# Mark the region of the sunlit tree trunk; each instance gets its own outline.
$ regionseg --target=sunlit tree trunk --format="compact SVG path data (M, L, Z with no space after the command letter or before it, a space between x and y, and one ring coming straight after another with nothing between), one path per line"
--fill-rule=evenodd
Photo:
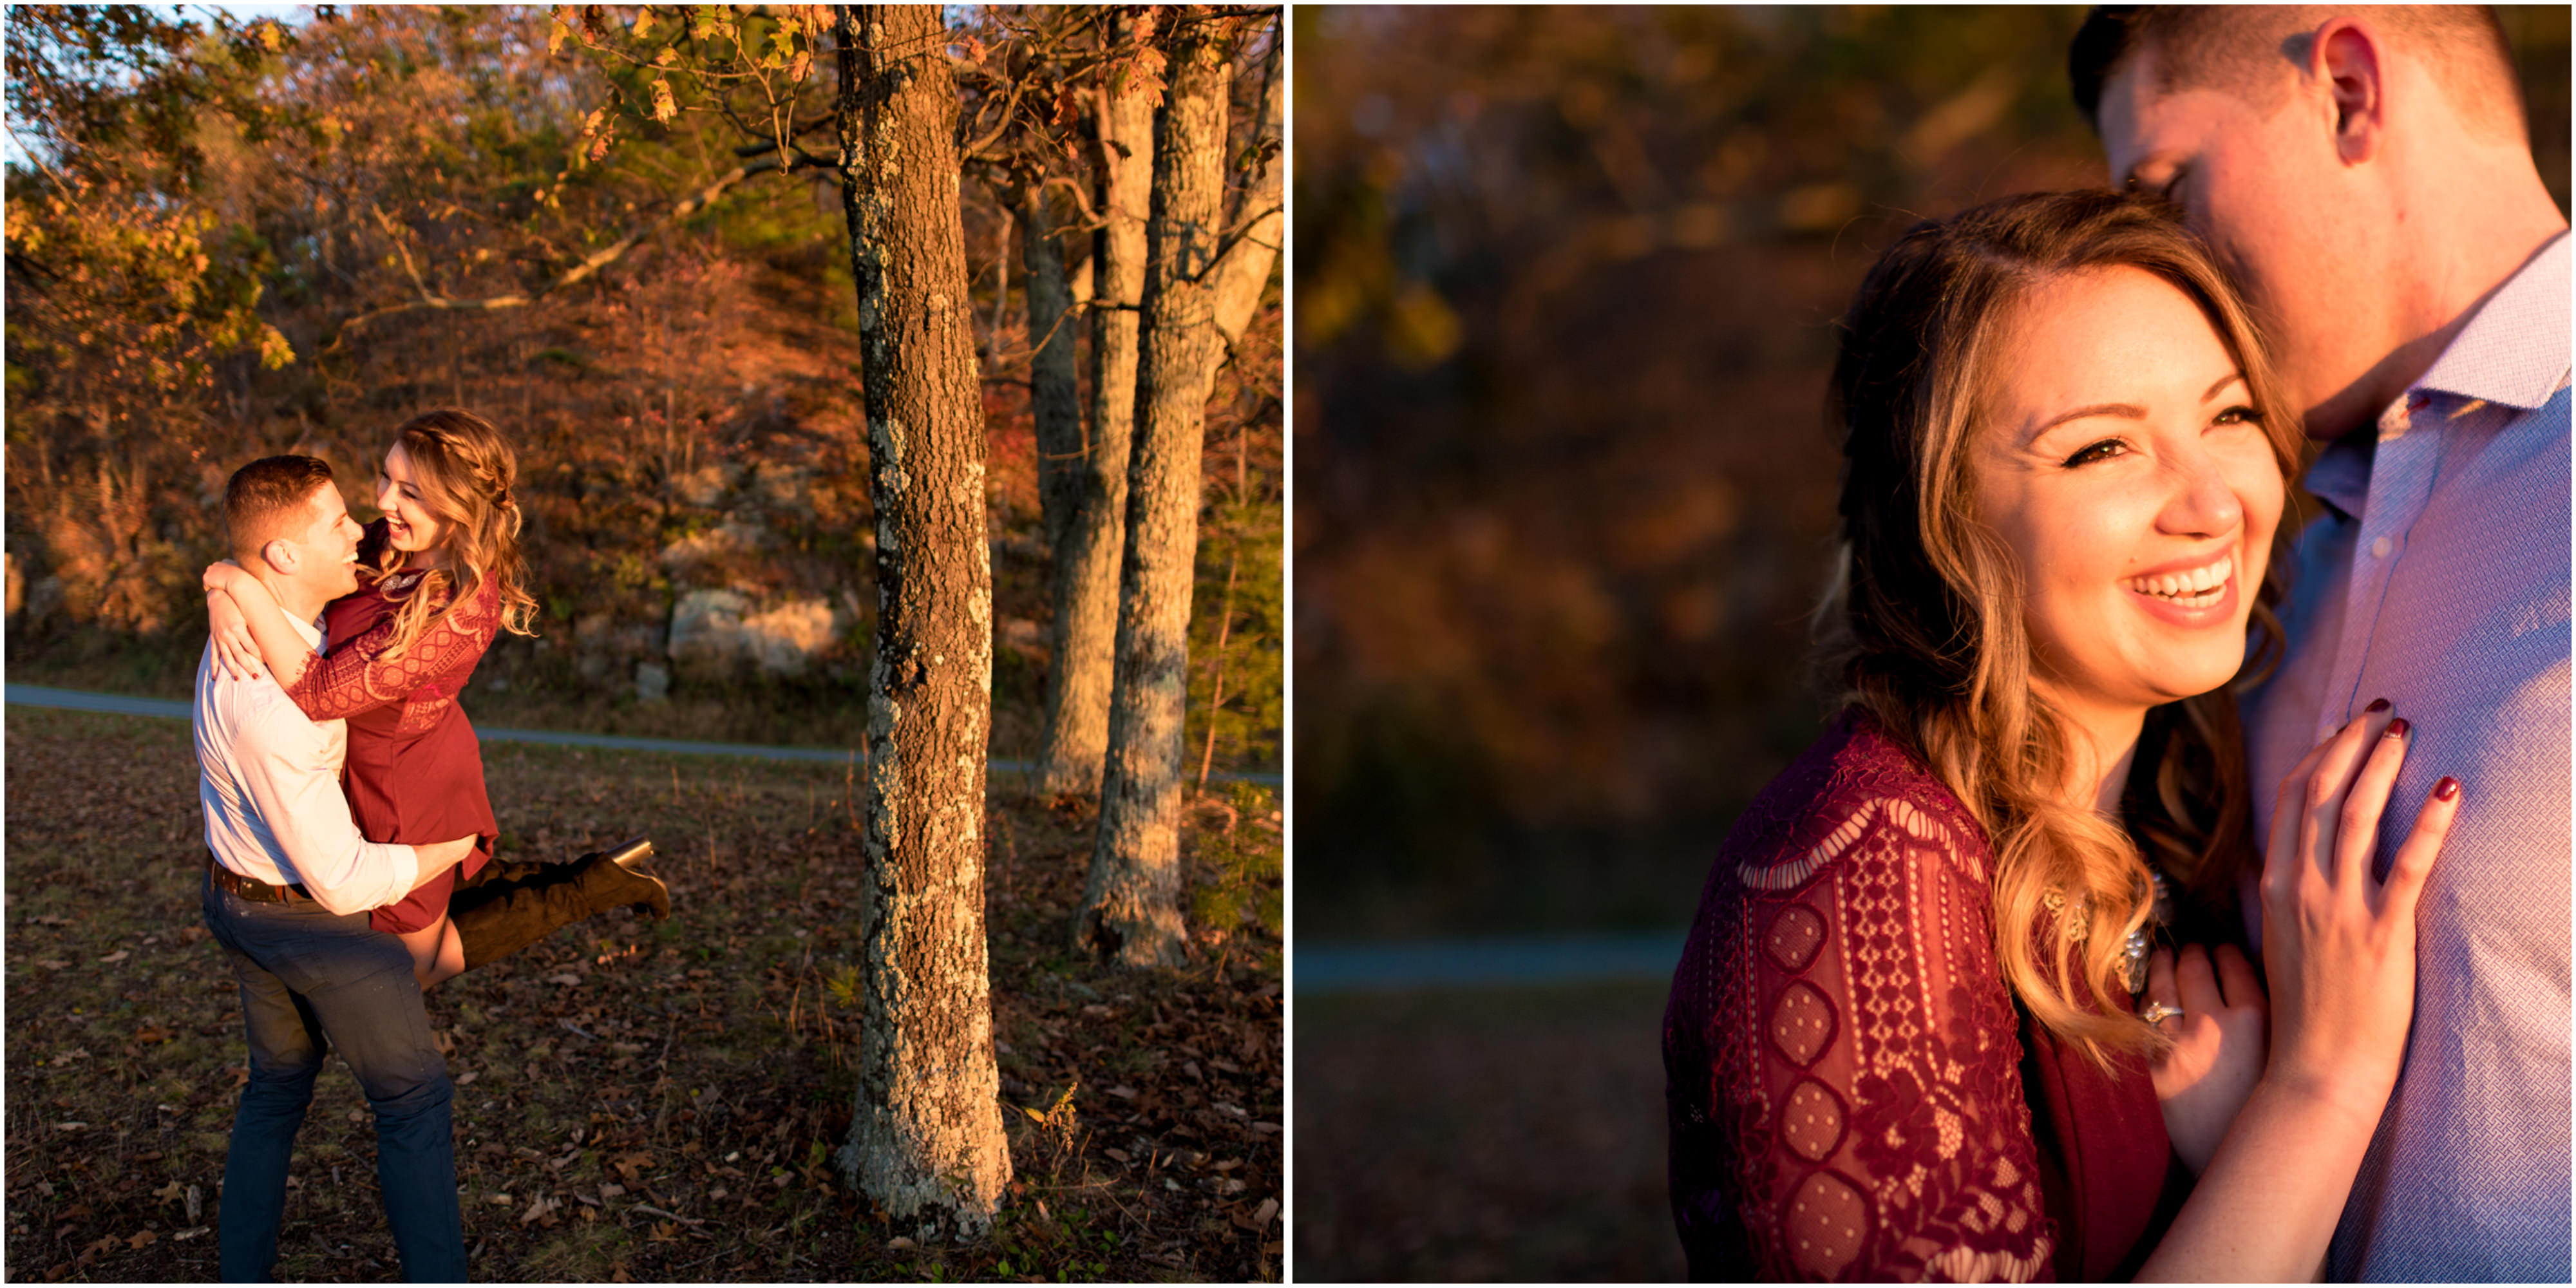
M1282 58L1274 31L1274 46L1265 62L1263 99L1253 135L1258 176L1245 186L1231 221L1231 240L1215 272L1216 326L1229 347L1237 342L1256 311L1277 266L1284 233L1283 177L1287 159L1282 148Z
M1099 789L1107 740L1131 440L1135 409L1139 329L1146 256L1145 224L1152 176L1153 106L1147 94L1097 90L1098 204L1105 225L1096 233L1091 317L1093 390L1089 441L1075 444L1064 525L1050 531L1054 554L1052 664L1038 774L1041 791L1090 793Z
M1127 544L1121 570L1115 670L1101 808L1092 865L1074 929L1076 943L1099 957L1135 967L1175 963L1183 953L1178 826L1182 804L1183 723L1188 681L1187 641L1201 488L1200 464L1205 406L1222 344L1214 320L1213 258L1220 249L1229 72L1220 24L1186 11L1168 54L1165 106L1157 113L1137 389L1137 423L1127 502Z
M927 1234L984 1232L1012 1172L999 1114L983 901L984 805L991 677L991 580L985 521L985 436L965 272L955 133L957 106L940 9L929 6L870 6L837 10L838 138L858 307L877 547L878 622L868 720L869 777L860 942L865 983L854 1121L838 1160L857 1186L890 1216Z

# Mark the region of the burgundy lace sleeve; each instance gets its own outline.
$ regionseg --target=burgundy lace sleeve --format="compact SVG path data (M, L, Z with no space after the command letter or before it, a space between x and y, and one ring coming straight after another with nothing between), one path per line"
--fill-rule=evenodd
M1665 1034L1672 1135L1672 1201L1695 1277L1833 1280L2008 1280L2051 1278L2055 1237L2042 1196L2031 1116L2018 1071L2017 1019L1990 946L1988 852L1980 830L1940 785L1865 727L1809 773L1806 791L1786 780L1754 806L1720 855L1676 979Z
M346 718L382 706L408 702L396 734L406 734L425 728L454 703L455 685L437 686L440 680L469 671L492 642L499 624L497 597L488 587L424 632L400 657L388 657L398 614L390 614L345 644L335 641L330 652L308 668L286 693L311 720Z

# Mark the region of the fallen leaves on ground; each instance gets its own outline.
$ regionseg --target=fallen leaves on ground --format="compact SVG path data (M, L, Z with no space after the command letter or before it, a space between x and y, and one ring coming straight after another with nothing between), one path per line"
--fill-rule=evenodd
M1279 1276L1282 1082L1279 941L1254 920L1205 935L1203 960L1173 973L1108 972L1068 954L1064 934L1091 849L1088 803L1036 801L995 780L986 886L996 1041L1016 1178L990 1237L964 1245L883 1222L833 1164L852 1116L859 847L842 766L755 763L509 744L484 749L506 856L558 859L648 833L679 915L658 924L619 910L437 988L428 1001L455 1083L458 1175L474 1276L517 1281L819 1281L886 1278L1271 1279ZM214 1278L222 1166L245 1054L236 984L199 915L202 827L188 727L176 721L12 708L7 712L7 983L14 1055L7 1065L7 1269L13 1279L179 1281ZM375 1188L372 1122L353 1078L327 1067L297 1146L277 1273L303 1281L393 1280L400 1274Z

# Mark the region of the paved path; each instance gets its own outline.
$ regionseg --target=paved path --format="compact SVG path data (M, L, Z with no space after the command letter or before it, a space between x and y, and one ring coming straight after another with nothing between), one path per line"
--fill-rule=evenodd
M1456 940L1382 944L1296 944L1290 964L1295 992L1300 996L1447 987L1546 985L1669 978L1679 960L1686 933L1677 930L1668 933L1531 939Z
M677 754L734 756L775 760L849 763L858 753L849 749L800 748L482 727L474 731L483 742L519 742ZM5 687L5 704L182 719L191 718L190 703L8 683ZM1211 780L1248 782L1276 787L1282 780L1278 774L1216 773ZM989 763L989 773L1030 773L1033 766L1026 761L997 759Z

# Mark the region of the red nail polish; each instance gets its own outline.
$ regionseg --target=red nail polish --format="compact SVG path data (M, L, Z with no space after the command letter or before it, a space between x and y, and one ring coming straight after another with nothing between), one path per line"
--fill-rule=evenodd
M2386 698L2379 698L2365 708L2365 714L2374 714L2389 709L2391 704Z
M2395 738L2404 738L2412 727L2404 717L2393 719L2383 736Z
M2456 779L2446 775L2435 785L2434 794L2437 799L2447 802L2456 798L2460 791L2460 785Z

